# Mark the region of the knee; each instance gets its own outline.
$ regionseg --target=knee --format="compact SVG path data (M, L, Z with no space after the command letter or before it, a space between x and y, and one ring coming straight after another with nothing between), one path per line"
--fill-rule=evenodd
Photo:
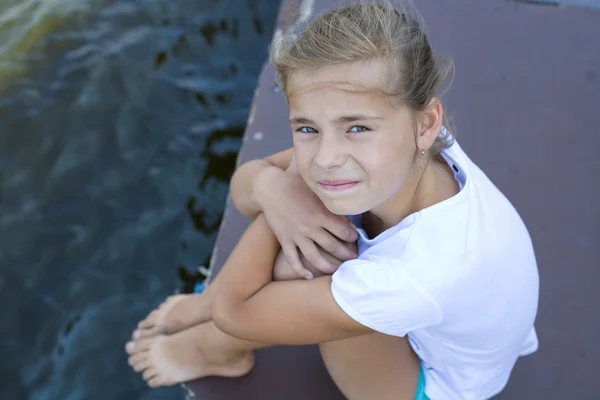
M274 265L273 272L273 280L278 281L283 281L297 279L298 277L296 273L292 268L290 264L288 263L283 251L280 250L278 254Z
M284 281L289 280L302 279L296 272L288 261L283 252L280 250L275 261L273 272L273 280L278 281ZM300 257L304 267L308 269L312 273L314 277L325 275L321 271L315 268L309 263L308 263L304 257Z

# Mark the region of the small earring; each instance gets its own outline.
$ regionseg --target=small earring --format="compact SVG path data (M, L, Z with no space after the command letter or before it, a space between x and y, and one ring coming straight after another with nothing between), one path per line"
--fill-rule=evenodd
M425 150L421 150L421 152L419 156L416 161L417 165L420 167L424 166L426 162Z

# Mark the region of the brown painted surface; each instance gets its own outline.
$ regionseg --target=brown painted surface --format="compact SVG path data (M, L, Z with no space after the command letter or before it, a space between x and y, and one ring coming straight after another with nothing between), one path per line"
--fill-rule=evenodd
M600 300L596 287L600 281L600 43L600 12L578 8L564 8L507 2L503 0L422 0L417 3L426 20L433 45L442 54L451 54L456 64L456 76L450 90L444 97L446 108L453 117L459 142L471 157L507 196L519 211L528 226L536 248L541 278L540 307L536 324L540 340L540 351L517 362L509 384L498 399L597 399L600 395L600 345L597 340L600 329ZM188 384L199 399L213 400L224 399L293 399L330 400L343 399L328 377L315 346L302 347L280 347L258 351L256 369L246 377L238 379L208 378ZM255 100L255 113L248 126L239 162L261 157L291 146L291 136L287 122L287 106L280 93L274 91L275 81L272 67L266 64ZM228 212L221 228L213 261L214 273L218 271L248 223L228 202ZM333 0L316 0L315 11L323 11ZM285 0L282 10L290 10L290 1Z

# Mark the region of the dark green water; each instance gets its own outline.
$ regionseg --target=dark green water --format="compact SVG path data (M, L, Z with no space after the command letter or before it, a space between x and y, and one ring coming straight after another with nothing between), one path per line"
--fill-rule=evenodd
M196 265L208 262L226 199L228 179L233 169L260 69L267 56L267 48L280 0L72 0L34 1L0 0L0 251L0 399L24 399L182 399L180 387L150 391L127 364L123 346L137 322L174 290L189 289L196 277Z

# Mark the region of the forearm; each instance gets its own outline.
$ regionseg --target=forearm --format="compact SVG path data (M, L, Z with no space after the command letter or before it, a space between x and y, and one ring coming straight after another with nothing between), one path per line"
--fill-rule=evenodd
M336 303L331 292L331 276L324 276L309 280L294 280L283 282L272 282L273 267L279 248L277 240L270 230L263 213L260 213L243 235L224 266L212 310L213 321L218 329L236 338L272 344L315 344L362 335L373 331L350 318Z
M223 289L219 286L221 281L222 273L218 273L211 281L203 292L201 296L198 296L198 304L202 306L198 308L199 315L202 312L202 317L207 320L212 320L212 304L218 290L226 290L228 289ZM273 266L273 281L280 281L300 279L290 264L281 250L279 250ZM324 274L303 260L305 267L310 269L314 276L319 276ZM240 254L240 259L245 259L252 254L252 249L247 249L251 251L247 254Z
M221 271L213 277L201 294L193 296L193 298L196 303L194 319L199 323L209 321L213 319L212 314L212 309L214 301L218 292L224 290L228 290L226 286L221 286L223 271ZM274 281L275 280L298 279L297 276L292 276L294 272L285 259L285 257L278 257L274 267ZM244 259L252 253L250 252L246 254L239 254L240 258ZM275 275L279 275L279 279Z
M235 318L236 312L241 309L241 305L273 280L273 269L278 252L280 248L279 243L267 224L264 214L260 213L244 233L224 265L220 275L219 285L220 289L216 291L212 307L213 317L222 319Z

